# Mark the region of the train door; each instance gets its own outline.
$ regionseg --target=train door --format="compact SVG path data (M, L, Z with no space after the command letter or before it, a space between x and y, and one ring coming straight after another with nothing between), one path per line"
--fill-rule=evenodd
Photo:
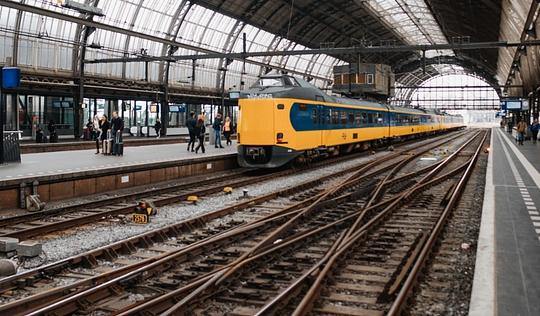
M320 105L318 107L319 114L320 113L319 117L320 137L320 147L324 147L329 145L330 137L331 130L330 125L331 110L324 106Z
M392 123L392 114L390 106L386 105L386 110L384 114L385 119L384 121L386 129L385 131L386 135L386 137L392 137L391 131Z

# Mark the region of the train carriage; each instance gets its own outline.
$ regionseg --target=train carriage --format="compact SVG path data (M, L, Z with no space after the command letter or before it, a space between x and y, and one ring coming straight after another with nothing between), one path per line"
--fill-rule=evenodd
M423 110L393 107L374 102L328 96L320 90L307 82L287 75L271 75L262 77L254 87L241 93L239 103L240 110L238 128L238 158L240 166L268 168L278 167L296 159L309 159L351 150L375 142L387 141L391 139L408 137L412 135L438 132L445 129L462 127L457 116L453 116L444 121L445 115Z

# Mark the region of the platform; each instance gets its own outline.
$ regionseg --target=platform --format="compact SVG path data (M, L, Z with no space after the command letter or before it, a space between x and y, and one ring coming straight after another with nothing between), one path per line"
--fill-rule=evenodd
M23 154L21 163L0 166L0 208L16 207L19 194L18 190L21 183L31 184L36 179L39 183L38 191L44 201L55 200L77 197L124 188L131 186L148 184L173 179L180 177L225 170L236 167L236 143L219 150L206 143L206 154L188 152L186 144L153 145L138 147L125 147L123 156L105 156L101 154L95 154L95 150L77 150L29 154Z
M540 141L535 144L527 140L523 146L518 146L511 135L499 128L494 128L492 135L491 155L489 160L481 228L479 241L473 290L471 301L470 315L540 315L540 172Z
M36 153L60 151L77 150L95 149L95 141L76 140L70 139L68 140L64 139L60 139L58 143L37 143L29 141L23 141L21 144L21 153L25 154ZM188 142L190 136L184 135L180 136L168 136L157 139L156 137L137 137L125 136L123 140L125 147L132 147L153 145L168 144L183 143Z

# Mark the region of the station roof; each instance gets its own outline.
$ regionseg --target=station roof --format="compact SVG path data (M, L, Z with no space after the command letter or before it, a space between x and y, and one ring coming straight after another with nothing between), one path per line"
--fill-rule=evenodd
M284 50L391 43L401 45L430 44L442 44L457 40L475 42L498 41L501 10L501 0L349 0L345 1L329 0L194 0L190 1L136 0L85 0L84 2L102 9L105 16L93 18L98 22L113 26L116 30L96 29L88 38L87 59L148 55L163 56L170 52L177 55L211 52L240 52L242 48L242 33L247 33L247 51ZM255 57L244 64L240 61L234 61L229 65L222 59L197 61L195 68L195 85L219 89L221 77L220 70L227 68L226 87L235 87L243 81L250 85L260 74L276 69L304 76L320 87L329 85L333 66L360 59L364 62L384 63L392 66L400 83L409 86L418 85L428 79L441 74L468 73L477 75L496 86L496 79L498 55L496 50L472 51L427 51L425 63L420 52L409 52L348 56L309 55L293 56ZM31 68L70 72L75 71L78 46L82 38L82 28L79 24L40 14L0 6L0 41L3 45L0 51L0 61L12 58L20 64ZM135 80L145 78L144 63L114 63L110 64L88 64L85 71L94 75ZM169 84L190 86L193 75L191 62L171 63ZM80 12L62 7L63 0L26 0L24 4L80 18ZM162 81L164 62L150 62L148 76L150 81ZM126 30L152 35L157 41L130 35ZM167 41L178 42L178 49L173 51ZM1 0L0 5L11 1Z

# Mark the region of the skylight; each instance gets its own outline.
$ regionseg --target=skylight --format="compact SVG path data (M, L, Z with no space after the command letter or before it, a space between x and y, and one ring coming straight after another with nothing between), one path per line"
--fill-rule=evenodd
M400 35L407 44L412 45L449 44L441 29L424 0L356 0L374 14L387 23ZM438 51L426 51L426 57L428 58L445 55L453 55L452 50L440 50Z

